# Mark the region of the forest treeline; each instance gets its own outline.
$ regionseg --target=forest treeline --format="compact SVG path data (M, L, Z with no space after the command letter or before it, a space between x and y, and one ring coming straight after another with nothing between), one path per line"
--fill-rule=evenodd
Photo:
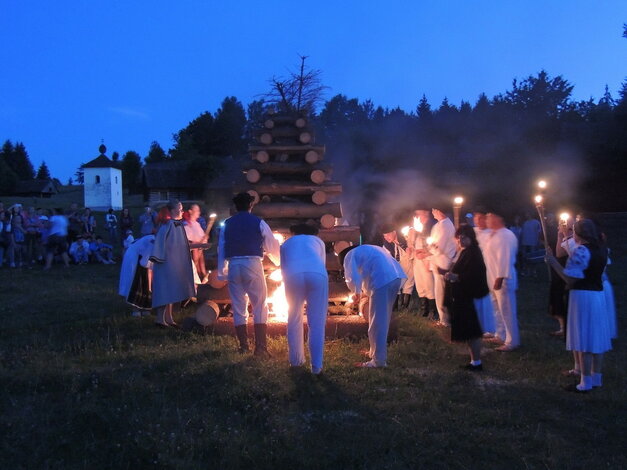
M600 99L577 101L572 98L573 86L562 76L551 77L545 70L519 81L514 80L510 89L492 97L482 94L472 102L451 103L446 98L436 106L423 95L412 110L382 108L369 100L362 101L339 93L321 104L308 115L315 129L316 143L326 145L326 157L334 166L333 179L342 182L347 206L354 212L363 208L401 211L418 204L436 204L455 194L463 194L471 204L506 204L516 210L530 205L534 190L533 182L542 176L551 182L548 195L555 205L564 204L595 211L627 211L627 194L622 189L627 172L627 81L614 98L607 89ZM215 112L203 112L173 136L172 146L167 150L154 141L143 158L134 150L112 155L123 170L125 184L131 191L140 189L137 183L143 164L171 159L187 160L200 182L219 176L223 156L246 157L246 149L270 102L260 98L244 107L236 97L226 97ZM0 173L3 179L28 179L36 176L23 144L6 142L0 154ZM75 180L80 184L82 175L79 168Z

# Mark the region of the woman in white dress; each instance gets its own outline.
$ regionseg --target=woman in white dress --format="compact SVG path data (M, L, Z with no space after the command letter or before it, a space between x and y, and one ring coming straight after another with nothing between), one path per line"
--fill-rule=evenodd
M585 392L602 385L602 368L603 354L611 348L610 330L606 312L606 305L603 289L602 275L607 261L607 249L599 241L596 228L590 219L582 219L574 224L574 237L577 245L563 268L548 249L547 252L547 262L565 281L570 288L567 322L566 349L574 352L580 376L580 383L570 390L578 392Z

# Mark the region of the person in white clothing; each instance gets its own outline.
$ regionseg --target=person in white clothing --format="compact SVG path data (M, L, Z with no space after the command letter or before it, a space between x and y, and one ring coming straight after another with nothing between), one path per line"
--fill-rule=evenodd
M307 224L299 224L290 227L292 236L281 245L280 252L282 277L284 281L288 309L287 336L289 355L289 361L292 366L299 366L305 364L304 345L303 314L304 303L307 302L308 342L311 361L311 370L313 374L318 374L322 371L325 330L328 306L328 274L326 270L326 254L324 242L316 236L318 232L317 228Z
M255 355L262 357L269 356L266 343L268 310L266 305L267 287L262 263L264 252L276 266L280 264L279 244L267 223L251 213L254 198L245 191L236 195L233 199L237 213L226 220L219 236L218 253L218 279L228 281L228 288L232 306L235 330L239 343L239 351L244 353L249 351L247 329L247 298L251 301L253 313L255 336Z
M371 245L362 245L348 248L340 253L339 258L344 270L345 280L350 290L355 293L356 302L362 292L369 297L369 306L368 319L369 323L368 334L370 347L368 354L370 361L356 364L360 367L387 367L387 339L392 312L393 304L401 284L406 277L400 264L382 247Z
M450 320L447 308L444 303L445 289L446 282L444 276L451 266L456 255L455 228L451 220L441 211L437 209L432 209L432 213L437 222L431 229L430 243L428 247L430 254L428 258L433 273L434 283L434 290L435 300L440 319L438 324L446 327L450 326Z
M386 249L395 260L398 261L407 277L402 283L400 290L394 305L394 309L408 309L414 287L413 261L409 255L407 243L403 236L398 233L390 224L382 226L382 232L384 241L382 246Z
M495 329L494 309L493 308L490 293L481 299L473 299L475 308L482 328L484 332L483 336L487 338L494 337ZM484 253L487 240L491 234L491 230L487 228L486 213L483 209L477 208L473 213L473 219L475 235L483 256L485 257Z
M430 269L430 264L428 259L429 253L427 250L427 241L434 223L430 211L422 209L414 210L414 223L408 234L408 253L412 262L414 282L419 299L419 314L425 317L429 316L434 321L438 318L434 293L434 281L433 274Z
M487 214L487 226L492 232L486 240L484 252L484 260L486 265L487 277L495 315L496 327L495 338L490 338L490 342L502 343L496 350L503 352L512 351L520 346L520 340L517 316L516 296L517 284L517 275L515 265L518 246L518 241L514 233L506 228L502 215L497 210Z

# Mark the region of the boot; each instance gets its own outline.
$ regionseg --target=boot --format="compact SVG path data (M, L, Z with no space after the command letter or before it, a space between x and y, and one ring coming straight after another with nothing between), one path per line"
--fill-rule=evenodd
M428 315L430 320L434 321L438 321L439 317L436 305L435 299L428 299Z
M267 358L271 357L267 349L267 324L254 324L255 338L255 348L254 355L260 357Z
M428 299L424 297L420 297L420 301L419 314L423 317L427 317L429 314L429 310Z
M249 351L248 339L247 330L247 325L245 324L243 325L235 326L236 336L239 342L239 353L248 353Z
M393 306L393 311L397 311L399 307L399 303L400 295L397 295Z
M404 309L408 309L409 307L410 302L411 298L411 294L402 294L402 308Z

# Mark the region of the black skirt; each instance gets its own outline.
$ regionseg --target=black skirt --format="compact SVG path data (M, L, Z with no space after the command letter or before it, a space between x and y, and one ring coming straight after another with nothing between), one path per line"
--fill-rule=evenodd
M126 301L135 308L143 310L150 310L152 307L152 293L149 287L148 269L145 268L138 262L132 284L128 295Z
M451 323L451 341L458 342L463 342L482 337L483 333L474 304L474 300L470 297L462 296L458 296L453 301L449 307L449 311Z

